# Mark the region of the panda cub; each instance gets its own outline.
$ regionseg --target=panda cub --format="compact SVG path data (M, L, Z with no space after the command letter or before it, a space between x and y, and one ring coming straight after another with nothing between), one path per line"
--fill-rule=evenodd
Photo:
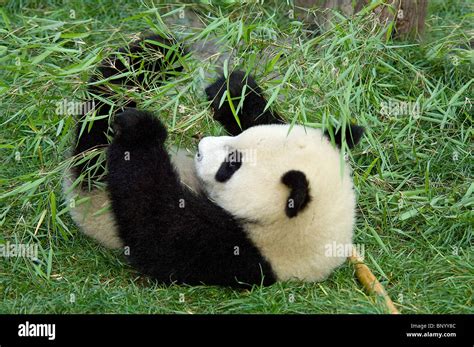
M77 167L65 178L64 185L66 195L90 198L89 212L80 208L72 209L73 218L85 232L110 247L128 247L126 254L131 264L140 272L162 283L178 283L232 286L267 285L284 280L321 281L345 261L345 257L327 256L326 245L336 244L351 245L355 218L355 197L349 166L345 163L341 164L339 152L322 130L284 124L277 114L265 109L266 101L253 78L238 71L230 74L228 82L223 76L206 89L215 117L232 136L205 137L200 141L194 158L166 147L167 131L158 116L129 107L114 117L112 124L114 132L112 142L107 145L108 120L95 121L90 131L77 135L76 155L99 146L107 146L107 173L97 166L91 178L106 181L106 193L89 190L82 185L74 187L72 182L94 162ZM361 139L363 128L353 125L333 135L336 145L341 146L343 140L351 148ZM239 97L245 85L248 90L238 114L242 127L237 127L230 105L220 101L228 86L232 97ZM167 63L151 67L152 71L176 71L176 65ZM96 209L109 203L113 212L94 215ZM109 112L106 105L100 105L97 113ZM121 73L119 68L111 74Z

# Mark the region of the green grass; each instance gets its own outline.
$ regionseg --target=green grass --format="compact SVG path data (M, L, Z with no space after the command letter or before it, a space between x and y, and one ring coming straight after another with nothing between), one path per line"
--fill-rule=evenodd
M232 46L240 42L237 54L245 68L255 74L272 104L288 121L319 127L351 120L366 126L367 133L360 146L350 154L358 197L358 217L355 242L365 246L366 262L383 284L402 313L473 313L474 254L472 229L473 223L472 99L473 93L473 10L468 1L431 0L426 34L421 42L391 41L363 15L349 21L334 15L334 25L322 35L309 40L299 24L287 18L288 4L262 6L251 3L244 6L208 7L207 30L222 37ZM364 293L349 263L342 266L325 283L283 283L242 292L215 287L159 286L141 277L128 266L118 252L104 249L78 232L68 215L60 190L61 174L70 162L67 155L74 126L73 118L55 114L56 101L80 99L85 96L86 83L95 66L112 48L124 46L134 34L160 24L151 2L137 3L116 0L99 2L25 1L5 2L0 12L0 243L36 243L40 249L38 263L26 258L0 258L0 313L68 313L77 312L178 313L386 313L382 301ZM222 129L214 123L198 83L202 63L189 58L188 68L168 90L161 88L133 92L141 101L141 107L156 111L169 127L172 141L194 146L197 142L193 135L222 135ZM388 114L380 111L390 101L418 103L421 114ZM264 50L271 52L276 59L262 62L258 53ZM254 34L246 36L246 30L255 23Z

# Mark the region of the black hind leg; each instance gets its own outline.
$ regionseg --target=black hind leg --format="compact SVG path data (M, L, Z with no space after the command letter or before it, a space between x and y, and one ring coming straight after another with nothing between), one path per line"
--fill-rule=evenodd
M214 112L214 118L222 124L229 134L234 136L253 126L267 124L283 123L282 118L275 112L273 112L269 109L265 110L266 102L261 90L252 76L246 76L244 71L235 71L230 74L228 81L222 76L212 84L206 88L206 93L211 103L211 107ZM238 124L228 100L227 96L224 96L228 88L235 111L236 110L242 96L244 96L243 104L241 108L237 113L241 125ZM224 102L219 106L223 97L225 98Z
M107 146L109 142L108 138L111 133L109 127L109 116L124 110L124 107L135 108L137 103L132 100L117 100L112 86L133 87L141 89L147 88L150 83L161 84L169 77L182 70L181 58L184 53L181 47L172 39L162 37L158 35L151 35L131 44L129 47L123 48L103 61L99 66L96 74L90 80L88 91L91 98L87 101L94 106L95 115L92 127L82 123L90 121L91 113L89 119L83 114L79 120L76 130L76 146L73 153L75 156L96 148L102 148ZM88 161L78 164L73 168L76 176L84 174L92 181L100 181L104 179L105 166L99 162L99 156L95 155ZM113 106L102 100L108 99Z

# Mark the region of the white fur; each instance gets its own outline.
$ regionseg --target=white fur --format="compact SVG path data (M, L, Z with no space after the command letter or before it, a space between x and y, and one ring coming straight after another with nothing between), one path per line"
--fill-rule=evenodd
M200 160L196 160L196 172L204 184L204 188L211 199L234 215L247 221L245 226L251 239L270 262L279 280L295 279L309 281L322 281L337 267L345 261L345 256L326 255L327 247L335 242L338 245L351 245L355 218L355 196L349 166L342 160L339 151L333 147L320 130L295 126L290 130L290 125L264 125L251 128L236 137L206 137L199 143ZM285 205L290 192L289 188L280 181L282 177L288 170L299 170L305 174L309 182L312 200L296 217L289 219L285 213ZM226 182L220 183L215 180L215 173L231 149L237 149L242 153L244 162L238 171Z
M118 248L122 247L122 243L118 235L113 214L110 208L110 203L107 192L98 188L91 191L86 191L78 185L73 187L74 181L72 172L69 169L63 180L63 191L66 198L66 202L70 207L70 213L72 218L82 232L108 248ZM200 190L200 184L194 171L193 156L186 150L173 147L170 151L170 157L173 164L180 176L181 182L191 190L197 192Z

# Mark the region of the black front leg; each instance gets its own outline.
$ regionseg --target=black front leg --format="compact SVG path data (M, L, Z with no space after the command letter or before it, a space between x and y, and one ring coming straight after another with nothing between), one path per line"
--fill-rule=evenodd
M253 126L259 125L284 123L283 119L276 113L268 109L264 111L267 102L264 97L260 88L252 76L246 76L245 72L241 71L235 71L230 74L228 82L223 75L211 85L206 88L206 93L211 103L211 107L214 113L214 118L222 124L229 134L235 136L239 134L243 131ZM243 105L237 114L241 126L238 124L228 100L227 96L223 95L227 93L227 89L231 97L231 101L236 111L241 98L244 97ZM220 105L223 97L225 98L224 102ZM243 93L245 87L245 93Z
M167 136L166 130L162 123L150 113L134 109L130 109L116 116L113 127L115 135L112 143L109 147L107 161L109 173L107 179L108 187L112 202L112 206L120 226L124 225L125 237L130 229L144 228L151 223L160 212L159 207L176 204L175 198L182 193L182 188L179 182L179 177L172 165L164 144Z
M128 250L125 254L130 255L129 259L140 271L150 274L153 263L150 259L156 259L155 264L159 263L157 257L160 252L154 248L154 244L166 234L167 225L172 222L171 216L178 218L179 204L184 199L183 188L179 182L179 177L172 165L164 144L167 134L165 127L153 114L133 109L129 109L116 116L113 126L115 134L114 138L108 149L107 161L108 169L107 184L112 208L118 228L119 235Z

